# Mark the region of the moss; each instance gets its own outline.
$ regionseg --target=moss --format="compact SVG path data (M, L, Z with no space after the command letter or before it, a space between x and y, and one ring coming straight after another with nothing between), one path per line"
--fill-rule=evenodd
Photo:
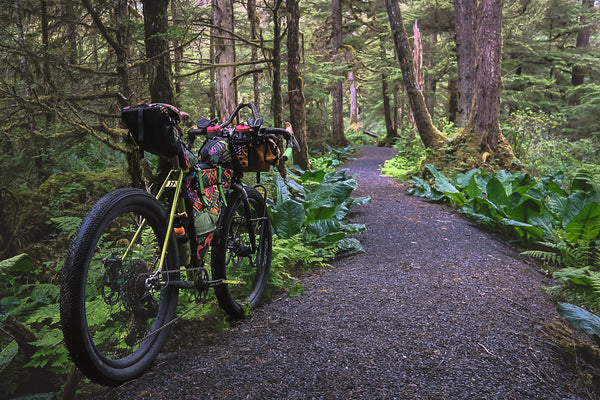
M58 241L59 233L50 219L54 217L71 216L78 216L83 217L89 208L103 195L115 189L129 185L129 179L126 170L114 168L103 172L73 172L51 175L37 190L27 189L14 193L16 201L14 209L4 215L5 221L0 221L2 225L12 231L7 237L10 237L10 243L2 243L2 259L23 252L30 253L36 264L58 259L63 255L53 255L57 252L64 251L66 244L66 237Z
M485 134L481 135L474 131L472 125L467 125L456 134L448 144L437 149L429 151L426 158L421 165L420 171L422 176L426 173L425 165L429 163L435 165L437 169L447 176L452 176L458 173L465 172L475 168L479 168L493 174L498 171L503 169L512 172L518 171L520 167L509 142L501 135L499 139L498 148L495 152L484 151L481 146L479 136L485 136Z

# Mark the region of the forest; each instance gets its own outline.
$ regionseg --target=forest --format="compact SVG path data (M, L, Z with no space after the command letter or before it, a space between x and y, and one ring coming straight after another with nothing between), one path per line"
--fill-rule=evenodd
M352 180L333 171L359 145L394 146L399 155L387 163L383 172L411 183L413 194L451 202L469 217L503 234L543 263L562 285L553 292L563 298L571 311L591 322L600 309L600 260L597 243L600 226L600 118L598 10L595 0L216 0L13 0L0 2L0 56L3 72L0 76L0 260L0 373L12 378L0 397L24 395L28 380L45 370L47 399L58 393L68 399L74 381L72 366L61 343L57 300L61 266L70 238L86 211L104 194L118 187L150 187L162 162L151 154L142 159L119 115L123 107L150 102L169 103L190 114L193 121L202 116L223 120L239 102L254 102L271 127L291 122L301 149L293 155L294 169L324 171L311 181L296 182L296 187L317 191L329 184ZM365 229L341 222L351 202L344 197L336 207L337 221L328 233L309 229L320 205L315 199L295 227L276 226L275 249L288 249L276 262L282 265L268 284L273 288L298 291L291 270L324 264L340 250L360 250L359 240L345 236ZM291 203L270 205L275 216ZM266 178L275 188L283 184L274 174ZM599 337L599 323L586 331ZM354 199L354 204L367 203L369 199Z

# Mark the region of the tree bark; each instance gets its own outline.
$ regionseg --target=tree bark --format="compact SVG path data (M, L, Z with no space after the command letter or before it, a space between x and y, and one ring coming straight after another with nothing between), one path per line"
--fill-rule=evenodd
M290 121L300 148L294 155L294 163L304 170L310 169L306 130L305 101L303 90L303 81L300 74L300 56L299 33L299 20L300 16L298 0L286 0L286 4L289 15L287 36L288 62L287 70L288 74L288 84L290 117Z
M273 83L272 112L274 126L281 126L282 124L283 101L281 87L281 31L280 8L283 0L276 0L272 10L273 14L273 58L272 65L273 69L272 73L273 79Z
M500 98L502 89L501 72L502 37L502 0L481 0L478 9L478 19L477 36L478 50L476 59L475 78L473 106L470 115L470 120L477 135L477 139L482 153L486 151L493 153L498 149L498 145L501 134L499 122L500 104Z
M382 94L383 102L384 118L386 127L386 131L385 142L388 146L394 144L394 140L398 135L397 130L394 125L391 112L390 101L388 90L388 85L387 80L385 74L382 74L381 78L382 82Z
M448 113L447 115L448 121L453 123L457 126L458 120L458 82L456 78L451 78L448 82Z
M149 61L150 68L149 73L149 86L151 98L153 102L162 102L174 105L177 103L173 85L170 54L168 41L164 36L168 29L168 0L142 0L144 13L145 42L146 54Z
M125 107L130 104L127 103L132 93L129 82L129 69L127 66L130 51L129 40L130 37L127 20L129 15L128 10L128 4L127 0L113 0L113 7L115 8L116 28L116 40L118 45L114 49L117 61L116 70L119 77L119 91L123 94L125 98L119 96L118 100L119 100L121 108Z
M180 80L177 77L181 71L181 65L183 58L183 48L179 46L180 42L177 39L174 43L175 47L174 54L173 53L174 61L174 66L173 64L175 75L175 95L177 96L181 93L182 89ZM173 24L177 24L181 22L178 19L178 0L171 0L171 11Z
M213 3L214 7L214 26L218 28L218 35L215 39L215 64L223 64L216 69L216 92L219 115L221 120L229 116L237 105L237 86L234 79L235 75L235 66L231 65L235 62L235 47L232 34L234 27L233 7L232 0L217 0Z
M341 59L339 52L342 45L342 21L341 0L332 0L332 52L335 70L333 74L335 81L332 88L332 133L334 144L338 146L346 146L348 143L344 133L343 110L343 74L341 70Z
M424 76L425 80L425 96L427 107L432 119L434 119L435 113L436 98L437 82L436 78L431 72L426 76ZM434 32L433 34L429 35L429 42L428 51L424 53L427 55L427 65L430 71L434 68L433 52L433 48L434 50L437 43L437 36Z
M438 129L434 126L427 108L423 94L418 87L412 59L412 53L404 26L400 9L396 0L385 0L386 5L396 50L403 76L403 80L407 93L410 107L414 115L415 123L418 132L425 147L429 149L439 149L449 142Z
M502 0L480 0L477 12L477 46L475 73L475 81L473 89L473 100L469 120L454 141L456 149L456 161L470 167L483 167L496 170L501 169L512 170L516 168L513 163L515 157L511 147L502 134L499 123L500 105L500 98L502 89L501 72L502 38Z
M256 10L256 0L248 0L248 18L250 22L250 36L253 44L251 50L251 61L258 61L258 52L259 34L258 36L259 21ZM260 112L260 107L261 103L260 98L260 74L258 71L258 64L254 64L253 67L254 72L253 73L253 101L258 111Z
M589 18L585 15L581 15L580 18L581 27L578 31L576 42L576 49L581 51L590 47L591 25L588 21ZM571 84L575 87L584 83L586 71L584 66L575 63L572 68ZM574 93L569 99L569 105L574 106L581 104L579 93ZM594 5L594 0L582 0L582 5L584 9L592 9Z
M20 67L23 81L23 85L25 97L29 98L32 93L32 78L29 67L29 61L26 55L27 51L25 44L24 34L22 6L19 0L16 0L14 4L15 14L15 20L18 36L18 44L21 51L20 62ZM35 120L33 114L28 111L27 114L29 129L34 132L35 129Z
M350 85L350 126L356 133L358 130L358 110L357 97L356 82L353 71L351 71L348 78Z
M477 6L477 0L455 0L455 22L456 42L457 64L457 119L456 121L458 126L464 126L468 119L471 110L473 95L473 86L474 80L476 45L475 14Z

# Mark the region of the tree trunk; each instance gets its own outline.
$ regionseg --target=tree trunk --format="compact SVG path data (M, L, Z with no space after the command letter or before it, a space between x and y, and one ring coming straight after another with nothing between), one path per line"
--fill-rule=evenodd
M417 130L425 147L436 150L441 148L449 142L438 129L433 124L429 113L426 106L424 96L417 86L417 82L412 59L412 53L404 27L401 12L397 0L385 0L392 32L394 39L397 57L398 57L403 76L403 80L407 93L410 107L413 113Z
M149 88L152 102L161 102L176 105L176 101L172 78L171 63L168 41L164 36L168 29L168 0L143 0L146 56L150 60L149 81Z
M215 24L214 15L217 6L216 4L217 0L211 0L211 8L213 11L213 23L210 30L210 48L209 52L210 64L211 64L209 72L209 100L210 104L209 113L210 117L215 117L222 121L220 111L217 102L217 94L216 71L217 70L216 63L216 54L217 38L220 32L218 28Z
M578 32L576 43L576 49L582 52L584 52L586 48L590 48L591 25L588 21L588 17L581 14L580 19L581 27ZM571 84L575 87L584 83L585 75L586 70L584 66L577 64L573 64L572 71ZM578 93L574 93L569 99L569 105L574 106L581 104L580 97ZM582 5L584 9L591 9L594 5L594 0L582 0Z
M501 134L499 124L500 98L502 89L501 72L502 36L502 0L482 0L478 8L478 19L477 36L478 48L475 71L474 100L470 118L473 124L473 128L477 133L478 142L482 153L486 151L493 153L498 147L499 138Z
M119 97L120 106L123 108L129 105L128 100L132 94L129 83L129 68L127 67L129 56L129 40L130 36L128 26L128 4L127 0L113 0L113 6L115 10L116 26L116 38L118 45L114 48L116 55L117 62L116 69L119 80L119 91L123 94L125 98Z
M334 145L339 146L346 146L348 142L344 134L343 111L343 75L340 67L342 65L339 51L342 45L342 21L341 0L332 0L332 52L335 70L333 74L335 81L332 90L332 132Z
M458 121L458 82L456 78L451 78L448 82L448 113L447 115L448 121L453 123L456 125Z
M32 78L29 67L29 61L27 55L27 50L25 45L22 7L19 0L16 0L14 4L15 12L15 22L17 27L18 37L18 46L21 51L20 62L20 66L23 82L24 94L28 99L32 94ZM29 128L32 132L35 131L35 120L33 114L28 110L27 115Z
M388 85L387 80L385 74L382 74L381 78L382 82L382 90L383 106L386 129L385 144L390 146L394 144L394 140L398 135L397 130L394 125L390 104L390 100L388 90Z
M457 125L462 127L468 120L472 105L475 64L476 44L475 15L477 4L477 0L455 0L455 22L458 84L457 102Z
M250 36L253 43L251 50L251 61L256 62L258 59L258 52L259 34L258 36L259 21L256 10L256 0L248 0L248 18L250 22ZM260 74L258 71L258 64L253 64L253 82L253 101L258 111L260 112Z
M351 71L348 78L350 85L350 126L356 133L358 130L358 110L357 97L356 82L353 71Z
M168 0L143 0L145 35L145 44L147 57L150 61L149 86L152 102L161 102L177 106L177 102L173 85L170 54L168 41L164 36L168 29ZM163 158L159 158L158 171L157 177L159 181L165 178L171 167L169 160ZM128 160L130 166L134 165L136 155L129 155Z
M288 57L288 64L287 68L290 116L290 121L301 151L294 153L294 163L304 170L310 169L306 132L305 100L303 92L303 81L300 75L300 57L299 34L299 20L300 16L298 0L286 0L286 4L289 15L287 39Z
M178 39L174 43L175 47L174 54L173 53L174 59L175 85L175 95L178 96L182 90L180 81L178 77L181 70L181 65L183 58L183 48L179 47L180 43ZM171 0L171 8L172 18L173 24L179 24L180 22L178 19L178 0Z
M477 47L473 101L469 119L466 126L460 133L457 143L466 143L466 146L457 148L457 160L465 161L474 158L483 165L491 165L495 168L514 169L512 162L515 158L511 147L502 134L499 126L500 98L502 89L501 72L502 38L502 0L482 0L479 5L477 13Z
M214 7L214 26L218 28L218 35L215 40L215 63L219 65L216 71L216 92L220 118L221 120L229 116L237 105L237 86L234 79L235 75L235 47L232 34L234 27L233 7L232 0L217 0L213 3Z
M434 119L435 111L436 99L437 81L435 76L431 72L425 77L425 96L427 107L432 119ZM434 66L434 62L433 57L435 46L437 43L437 36L434 32L434 34L429 35L429 42L428 51L424 53L427 55L427 65L430 72Z
M281 87L281 22L279 14L281 5L283 0L275 0L275 4L272 10L273 14L273 22L274 26L273 37L273 58L272 65L273 69L272 73L273 79L272 86L273 84L272 111L272 115L274 123L274 126L282 126L282 121L283 103Z

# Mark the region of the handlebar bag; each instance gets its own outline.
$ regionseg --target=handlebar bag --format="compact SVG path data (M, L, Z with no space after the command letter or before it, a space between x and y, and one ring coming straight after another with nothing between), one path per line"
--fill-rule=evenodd
M231 153L227 139L220 137L216 137L211 139L207 139L199 151L199 159L200 163L215 167L220 165L224 167L231 166Z
M280 155L280 150L278 146L279 137L272 135L260 135L253 133L251 128L246 126L238 126L231 140L233 149L243 171L250 172L266 172L279 161Z
M142 158L144 150L163 157L172 157L177 155L182 149L182 143L179 132L176 125L179 120L178 115L162 104L144 104L136 107L129 107L122 110L122 118L126 124L134 140L139 147Z

